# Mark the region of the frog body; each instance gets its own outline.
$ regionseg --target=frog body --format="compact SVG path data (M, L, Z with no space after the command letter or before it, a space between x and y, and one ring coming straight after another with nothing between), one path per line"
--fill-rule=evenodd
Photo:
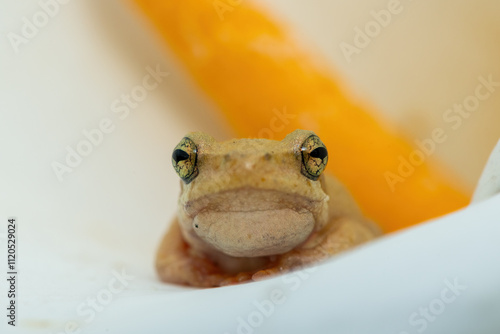
M174 168L181 178L181 193L179 197L177 217L162 241L156 257L156 268L161 279L166 282L203 287L213 287L260 279L302 267L327 258L342 251L372 239L382 233L376 225L364 217L346 189L332 176L323 173L328 161L328 152L319 138L312 131L296 130L280 141L261 139L236 139L218 143L209 135L199 132L191 133L185 136L173 151L172 160Z

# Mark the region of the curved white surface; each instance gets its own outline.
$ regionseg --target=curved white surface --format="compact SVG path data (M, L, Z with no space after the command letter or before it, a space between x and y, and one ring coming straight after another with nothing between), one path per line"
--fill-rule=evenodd
M123 24L126 10L115 2L69 1L16 52L7 38L0 39L0 211L0 258L5 259L6 218L10 216L18 217L18 327L7 326L4 311L0 314L0 332L25 333L264 333L420 333L498 333L500 304L499 233L499 196L478 203L462 211L382 239L308 271L257 283L210 290L197 290L163 284L157 280L153 268L154 251L174 214L179 182L170 165L170 151L187 131L203 130L222 138L231 136L211 110L215 107L197 91L173 58L165 58L163 50L150 35L132 24ZM407 105L414 105L413 97L391 103L394 86L402 86L394 78L398 68L392 68L390 78L376 85L360 78L365 69L382 68L393 63L390 58L382 66L380 48L390 50L392 33L388 31L359 58L359 65L339 66L343 73L356 73L353 83L375 88L374 94L403 115ZM314 7L296 2L281 9L285 15L314 39L333 62L339 57L330 53L338 44L330 44L328 7L343 6L339 1L327 2L316 1ZM455 156L449 161L484 160L486 155L472 159L479 146L481 136L475 136L473 146L463 134L487 133L490 139L495 136L498 99L496 95L483 104L485 108L455 133L436 154L446 158L448 146L458 147L467 142L465 157ZM458 95L438 95L445 102L420 107L439 117L444 110L469 94L477 74L498 73L498 54L484 45L482 52L476 52L481 68L469 67L462 84L449 89ZM40 10L39 1L1 1L0 24L2 34L21 33L24 16L31 20ZM145 76L156 68L168 74L133 108L116 112L116 101L123 108L122 94L129 94L143 84ZM335 43L351 36L353 26L369 17L369 6L367 2L356 11L349 6L349 15L336 14L345 34L336 33ZM54 169L54 161L63 164L78 146L87 154L59 179ZM421 134L442 125L429 115L430 124L415 122ZM413 24L410 14L391 29L405 35L405 26ZM5 310L7 285L4 278L0 282L0 309ZM466 288L454 296L444 289L455 281ZM83 144L93 133L94 143L86 152ZM425 317L421 308L432 308L434 313ZM414 84L423 91L428 85L417 80ZM420 4L414 12L418 16L426 11ZM470 181L478 178L471 168L460 172L471 171ZM458 60L452 73L464 67ZM6 275L3 259L1 275ZM480 8L486 12L486 0ZM481 145L481 152L490 151Z
M61 255L48 255L54 259L42 265L51 267L51 263L65 268L66 282L59 280L65 275L51 268L52 280L42 283L40 288L52 291L51 295L31 291L28 297L27 287L20 285L24 291L21 327L23 333L38 332L37 326L46 327L53 333L74 325L84 333L269 333L417 333L498 333L500 329L500 268L496 265L500 259L500 223L500 194L492 198L461 211L408 230L388 236L316 267L261 282L222 288L201 290L175 287L164 285L141 272L141 267L124 260L125 275L118 267L113 272L95 263L103 262L101 258L77 264ZM92 245L87 243L71 246L83 252ZM27 278L29 272L23 271L20 277ZM116 292L123 284L127 285L125 290ZM114 280L119 272L122 280Z
M89 325L96 332L136 333L142 331L155 332L202 333L349 333L500 333L500 269L496 264L500 259L500 244L497 239L500 234L500 195L490 200L418 227L390 236L312 269L257 283L217 289L181 292L172 296L170 292L159 292L153 296L137 295L133 298L125 298L113 304L106 316Z
M474 193L473 198L473 202L478 202L486 199L500 192L500 140L495 147L485 168L479 180L478 185Z

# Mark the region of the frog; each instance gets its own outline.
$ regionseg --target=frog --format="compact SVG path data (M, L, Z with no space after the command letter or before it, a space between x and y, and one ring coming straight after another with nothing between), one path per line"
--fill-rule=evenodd
M306 130L295 130L281 140L258 138L243 138L218 142L211 136L202 132L192 132L183 137L174 149L171 160L174 169L180 179L180 194L178 199L177 214L161 241L157 251L155 264L157 273L161 280L168 283L204 288L217 287L261 280L307 267L376 238L382 234L380 227L365 216L345 186L333 175L324 171L329 159L327 147L314 132Z

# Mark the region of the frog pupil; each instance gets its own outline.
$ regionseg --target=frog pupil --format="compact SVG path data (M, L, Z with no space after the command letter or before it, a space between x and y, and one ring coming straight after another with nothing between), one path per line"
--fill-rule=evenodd
M189 158L189 154L186 152L180 149L175 149L172 155L173 160L177 163L180 161L186 160Z
M322 147L319 147L315 149L310 153L310 157L323 159L327 156L327 152L326 148Z

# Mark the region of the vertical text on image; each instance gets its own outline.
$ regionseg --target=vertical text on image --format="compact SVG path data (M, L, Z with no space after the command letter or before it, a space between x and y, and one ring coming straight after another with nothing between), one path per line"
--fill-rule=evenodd
M18 285L18 275L17 260L16 256L18 248L17 237L17 233L16 233L18 225L17 218L13 217L9 217L7 220L7 266L6 279L8 283L7 286L7 296L8 300L7 311L7 323L12 326L16 326L18 311L16 301L17 303Z

